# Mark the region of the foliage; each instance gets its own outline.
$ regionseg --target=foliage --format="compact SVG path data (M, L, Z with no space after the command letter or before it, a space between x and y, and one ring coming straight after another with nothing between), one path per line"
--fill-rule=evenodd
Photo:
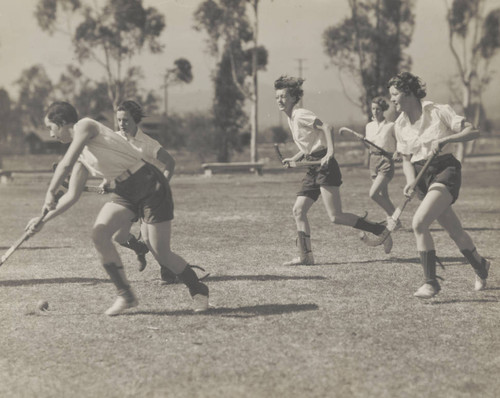
M258 101L257 80L257 72L265 68L267 61L267 51L264 47L257 44L258 19L258 6L259 0L205 0L197 9L194 14L196 30L200 31L204 30L207 34L207 44L209 53L216 57L220 57L219 67L224 63L223 58L228 57L231 66L226 73L232 78L234 87L243 95L243 101L248 98L251 102L251 160L256 161L257 157L256 143L258 131L257 125L258 121L257 105ZM223 148L219 157L225 161L229 160L230 148ZM253 27L247 11L248 4L253 10ZM229 140L223 139L220 144L228 146ZM215 82L219 81L216 77Z
M24 136L20 134L21 128L21 114L16 108L14 103L12 102L8 93L5 89L0 88L0 120L2 121L0 124L0 153L16 152L20 149ZM2 168L2 163L0 158L0 168Z
M53 85L43 66L39 64L23 70L20 77L15 83L19 88L19 92L17 104L17 109L22 115L22 123L25 130L34 129L36 130L42 128L46 109L52 100L53 90Z
M229 162L232 150L241 151L240 135L245 129L248 120L243 108L245 97L235 85L231 75L231 64L229 51L226 51L218 67L217 73L214 79L215 83L215 95L213 106L215 134L214 141L215 146L218 148L217 161L222 162ZM240 82L244 77L240 75Z
M451 79L450 84L456 103L460 105L467 119L483 130L487 130L491 125L484 112L484 107L482 103L482 95L489 85L492 73L490 66L492 59L497 55L500 48L500 8L493 9L486 15L485 8L486 2L482 0L453 0L448 9L447 19L449 30L449 46L456 63L458 74ZM458 153L459 160L463 161L466 154L474 151L474 141L468 145L460 144L460 149Z
M131 67L124 70L125 61L129 61L145 47L152 53L158 53L162 51L162 46L158 39L165 26L164 17L154 7L145 8L140 0L108 0L99 3L74 0L38 0L35 15L39 25L47 33L52 34L65 24L61 20L60 14L65 13L69 22L71 16L80 20L76 27L62 30L71 37L75 54L79 62L93 62L99 65L104 69L109 99L114 109L122 100L126 98L129 84L136 84L133 80L138 74L136 67Z
M332 64L338 67L340 77L346 96L354 103L362 109L369 120L370 114L370 100L379 95L387 95L387 81L401 70L408 70L411 65L411 58L403 52L410 45L414 27L413 0L348 0L353 15L336 25L326 29L323 34L323 44L326 54L330 57ZM350 79L357 85L357 99L350 93L344 82Z

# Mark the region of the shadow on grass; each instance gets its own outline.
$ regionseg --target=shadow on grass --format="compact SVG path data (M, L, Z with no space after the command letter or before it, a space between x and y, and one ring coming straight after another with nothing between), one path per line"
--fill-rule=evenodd
M264 274L262 275L231 275L213 276L211 275L205 279L208 282L239 281L271 281L294 280L324 280L328 278L321 276L295 276L273 275L268 275Z
M16 251L20 251L24 250L28 251L37 250L45 250L62 249L73 248L73 246L40 246L36 247L21 247L16 250ZM11 247L9 246L4 246L6 247L0 246L0 250L7 250Z
M123 314L123 316L144 315L175 316L194 315L219 315L225 317L246 318L250 318L259 316L278 315L307 311L315 311L319 309L318 305L314 304L268 304L262 305L232 308L211 308L207 311L202 313L195 313L191 310L165 311L137 311Z
M386 263L393 265L395 263L401 263L420 264L420 259L416 257L412 258L405 258L392 257L388 258L380 259L360 260L356 260L348 262L327 262L315 264L315 266L326 265L335 265L358 264L384 263ZM468 265L463 257L439 257L445 268L449 266L455 266Z
M473 303L497 303L500 301L497 299L492 298L490 299L485 298L483 299L460 299L440 300L436 300L425 302L426 305L433 305L452 304Z
M100 283L111 283L111 281L106 279L90 278L73 277L71 278L62 278L40 279L18 280L12 280L0 281L0 286L27 286L32 285L55 284L72 283L83 284L87 284L92 285Z

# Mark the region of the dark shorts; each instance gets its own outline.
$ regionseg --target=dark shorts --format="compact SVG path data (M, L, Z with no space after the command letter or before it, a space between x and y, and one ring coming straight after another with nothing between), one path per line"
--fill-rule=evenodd
M394 176L394 161L380 154L375 153L371 153L369 161L370 171L371 178L374 179L380 174L384 175L388 180L392 180Z
M150 164L146 163L143 167L124 181L117 184L113 195L112 202L123 206L132 211L137 217L142 219L147 224L153 224L171 220L174 218L173 211L173 200L171 190L168 182L161 172L157 168Z
M415 189L419 199L423 199L427 193L430 186L434 183L444 184L452 196L453 200L453 204L458 198L461 185L461 163L451 154L445 154L438 157L432 161L427 171ZM416 175L421 170L426 161L422 160L413 164Z
M302 185L301 189L297 194L297 196L306 196L316 201L320 194L320 186L334 186L339 187L342 183L342 177L340 169L336 160L333 156L329 161L327 165L321 166L314 166L310 167L302 181ZM326 154L326 150L325 150L311 156L307 156L305 160L319 160Z

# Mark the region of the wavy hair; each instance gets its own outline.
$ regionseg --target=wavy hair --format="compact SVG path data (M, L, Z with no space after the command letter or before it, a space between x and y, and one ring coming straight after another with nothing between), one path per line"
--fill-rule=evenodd
M285 75L281 75L274 83L275 90L283 89L287 89L288 92L295 100L294 104L298 103L302 97L304 93L303 88L302 90L302 85L305 80L301 78L289 77Z
M426 86L419 77L414 75L409 72L401 72L389 80L388 84L388 88L394 86L397 90L406 94L407 95L412 94L418 99L423 99L426 95Z

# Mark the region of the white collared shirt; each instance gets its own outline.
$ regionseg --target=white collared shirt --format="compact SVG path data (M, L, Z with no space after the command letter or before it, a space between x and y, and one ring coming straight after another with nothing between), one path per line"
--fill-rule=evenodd
M463 129L464 117L456 114L454 110L448 105L435 104L435 103L428 101L422 102L422 116L412 125L408 117L405 113L401 113L395 122L395 128L397 143L397 151L405 155L412 155L411 160L412 163L428 158L431 154L431 145L433 141L459 132ZM445 154L453 152L453 145L447 144L442 149L440 153Z
M148 162L154 165L161 170L165 170L165 165L161 162L157 160L157 153L162 147L160 143L152 138L146 134L139 128L137 129L136 135L132 137L125 134L120 130L114 132L127 141L134 149L141 153L143 159Z
M396 140L393 122L387 122L384 118L380 123L376 120L369 122L366 126L365 131L365 135L366 139L370 141L376 145L391 153L395 152L396 148Z
M323 131L315 127L314 123L318 118L313 112L296 106L292 111L291 117L288 117L288 122L294 142L298 147L300 151L307 155L313 153L322 149L327 148L326 138Z

